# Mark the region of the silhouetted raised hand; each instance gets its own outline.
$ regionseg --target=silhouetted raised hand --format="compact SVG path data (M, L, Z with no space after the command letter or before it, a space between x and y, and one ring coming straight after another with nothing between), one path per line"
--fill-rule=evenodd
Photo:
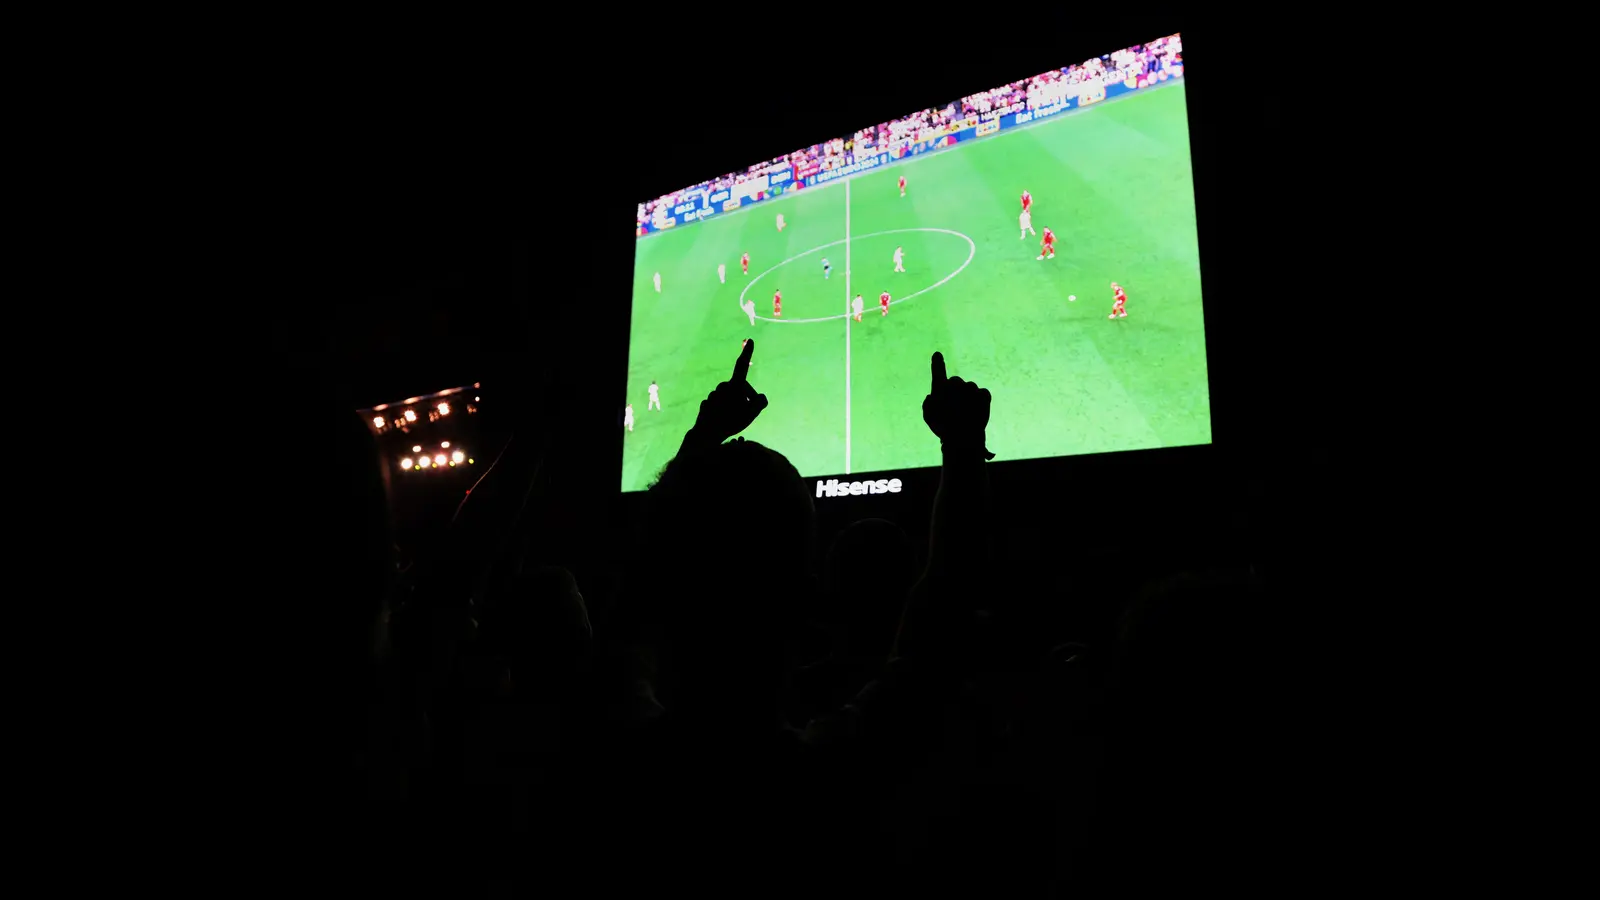
M932 356L931 367L932 381L929 395L923 400L923 419L930 429L941 441L947 450L972 447L983 453L985 459L993 459L995 455L985 448L985 430L990 417L991 399L990 392L958 377L947 377L945 363L942 353L936 351Z
M992 593L987 582L989 551L987 528L989 495L986 460L995 456L984 447L991 406L991 392L961 378L948 377L942 353L934 352L931 361L931 388L923 404L923 417L930 430L941 439L941 473L930 519L928 568L912 593L901 620L893 656L921 659L919 665L958 666L975 633L973 613Z
M701 404L696 421L684 443L716 444L738 434L748 427L769 403L765 395L756 392L747 379L755 344L752 338L745 343L729 380L718 385Z

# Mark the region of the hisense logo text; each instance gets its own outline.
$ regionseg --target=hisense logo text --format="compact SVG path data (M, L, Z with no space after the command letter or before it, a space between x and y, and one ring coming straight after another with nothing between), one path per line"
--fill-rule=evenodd
M902 491L902 483L899 478L860 482L841 482L837 479L830 479L826 482L819 480L816 485L816 498L871 494L898 493Z

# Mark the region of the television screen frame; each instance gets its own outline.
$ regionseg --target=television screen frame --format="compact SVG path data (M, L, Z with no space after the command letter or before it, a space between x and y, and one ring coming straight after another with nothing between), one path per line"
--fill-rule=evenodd
M1110 83L1101 83L1089 91L1069 94L1053 105L1029 103L1022 109L1013 108L1000 114L1005 119L999 122L980 114L975 122L966 120L964 128L956 127L946 133L910 142L915 148L905 148L905 155L917 156L927 153L949 152L949 148L928 146L935 140L954 138L951 142L959 145L964 140L981 140L993 133L1005 134L1008 129L1027 126L1038 120L1108 101L1170 83L1187 83L1190 79L1180 54L1175 72L1172 67L1143 72L1146 78L1142 83L1137 76ZM1093 457L1167 456L1204 454L1217 444L1216 401L1212 395L1215 357L1211 331L1202 324L1200 333L1201 364L1203 368L1198 384L1205 393L1207 405L1206 441L1048 455L1034 454L1021 457L1002 455L994 461L997 468L1014 468L1035 471L1070 460L1085 464ZM925 494L922 485L929 484L937 472L937 462L932 460L923 463L891 466L867 471L855 466L840 467L846 471L825 472L797 463L807 481L815 484L818 499L869 497L882 495L888 499L906 493ZM650 274L639 270L637 251L642 242L654 239L654 231L688 227L703 227L703 220L736 211L748 205L762 205L772 197L744 195L733 199L734 189L723 188L704 192L690 201L673 204L671 213L663 215L664 205L659 204L637 219L634 239L635 259L629 264L635 286ZM1190 145L1185 148L1189 167L1188 196L1194 232L1193 249L1198 267L1205 243L1203 220L1200 210L1202 190L1199 185L1202 177L1194 143L1195 122L1198 117L1191 102L1184 99L1185 133ZM763 165L768 170L753 173L762 177L765 187L782 186L795 180L806 180L807 188L881 168L881 163L841 171L825 170L812 166L796 167L791 160L785 180L773 183L768 177L783 170L785 157L775 157ZM675 403L692 405L727 374L720 374L705 383L675 386ZM627 366L633 366L635 354L632 314L638 295L630 293L628 322L624 324L625 338L623 357ZM625 471L627 455L623 445L629 435L625 426L619 432L618 470L613 470L618 477ZM637 495L647 487L647 482L628 486L620 476L611 482L624 496ZM636 421L644 417L646 398L632 398ZM1202 322L1209 325L1211 310L1197 297L1196 302ZM762 353L757 349L757 371L751 376L758 389L763 389L758 378ZM1137 310L1140 298L1130 283L1130 306ZM682 436L679 432L666 441L675 449ZM733 209L716 208L710 204L725 204L734 199ZM1094 305L1109 305L1109 298L1095 297ZM737 350L735 346L728 355L727 365L730 369ZM731 280L737 270L730 260L727 277ZM952 364L952 374L960 374L960 360ZM740 213L747 216L765 214L753 209ZM1168 36L1183 41L1183 32L1177 31ZM1187 96L1187 88L1174 92L1181 98ZM1024 413L1009 407L1006 414L1017 415ZM652 478L659 465L654 465L647 475ZM621 408L627 405L626 400L619 408L618 422L622 421ZM670 215L672 224L660 226ZM786 451L785 446L774 444L775 449ZM1142 48L1156 41L1135 45ZM877 312L872 304L866 312ZM1101 60L1109 58L1114 54L1108 52ZM957 123L962 123L965 117L957 117ZM915 184L915 175L907 176ZM930 434L927 440L937 444ZM642 203L637 212L645 211ZM1196 287L1201 283L1197 274Z

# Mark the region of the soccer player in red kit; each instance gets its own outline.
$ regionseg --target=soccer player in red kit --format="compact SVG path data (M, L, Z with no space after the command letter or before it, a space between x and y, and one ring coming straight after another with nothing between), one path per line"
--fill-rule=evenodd
M1032 200L1031 194L1028 191L1024 190L1021 195L1021 200L1022 210L1027 213L1030 209Z
M886 317L889 310L890 300L890 293L885 291L880 294L880 304L882 315Z
M1114 305L1112 313L1107 317L1111 319L1124 318L1127 316L1125 305L1127 298L1125 290L1115 282L1110 285L1114 292Z
M1041 255L1036 259L1041 260L1048 258L1054 259L1054 245L1056 240L1055 236L1050 228L1044 226L1042 236Z
M903 197L905 196L906 186L906 180L903 174L899 178L898 183L901 195Z
M749 257L749 253L743 253L741 260L741 264L743 268L743 273L748 275Z
M774 317L781 317L781 291L775 291L773 301Z

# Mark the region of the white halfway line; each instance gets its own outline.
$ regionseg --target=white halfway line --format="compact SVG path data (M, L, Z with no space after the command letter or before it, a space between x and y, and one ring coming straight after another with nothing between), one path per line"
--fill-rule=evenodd
M845 300L846 310L845 321L846 325L845 334L846 351L845 358L845 452L844 474L849 475L851 471L851 329L852 315L850 281L851 273L850 250L850 184L847 179L845 186L844 202L845 210Z

